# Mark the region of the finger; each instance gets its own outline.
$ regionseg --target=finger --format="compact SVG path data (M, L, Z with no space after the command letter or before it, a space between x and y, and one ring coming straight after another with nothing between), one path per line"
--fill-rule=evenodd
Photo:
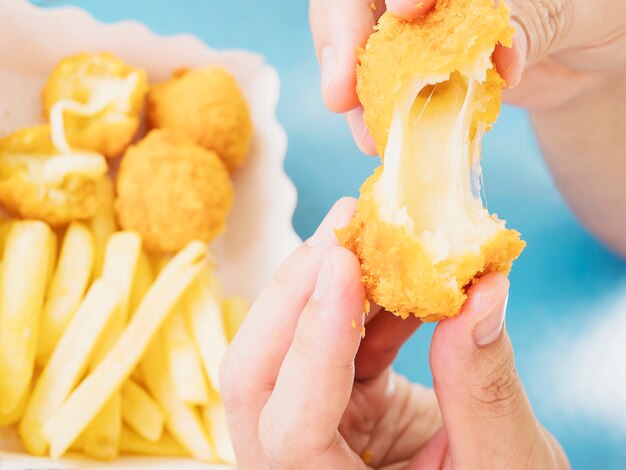
M415 455L411 460L405 470L418 470L428 468L447 469L452 467L449 460L448 445L448 440L445 428L440 428L435 434Z
M552 54L592 45L609 50L622 51L621 57L626 57L623 53L623 41L611 41L623 27L623 19L626 12L626 4L621 0L613 0L604 2L600 5L584 0L510 0L506 1L511 11L511 16L526 64L530 65ZM568 64L576 68L581 67L580 54L576 54ZM568 61L568 56L564 55L561 60ZM603 57L606 62L606 56L602 54L596 57ZM594 68L603 64L591 64Z
M339 245L333 232L335 228L345 226L353 215L356 200L345 198L336 203L313 236L283 263L270 285L259 297L251 309L222 362L220 384L235 450L241 466L246 469L246 463L253 466L255 459L260 457L257 428L259 414L269 395L284 357L292 341L298 319L312 292L323 255L331 247Z
M539 432L535 418L516 371L511 343L503 325L509 286L508 280L503 275L494 273L485 276L470 290L468 300L459 316L439 323L433 336L430 358L434 387L440 407L449 442L452 461L462 460L466 466L473 468L513 468L520 458L533 454Z
M374 141L369 132L365 124L363 114L363 108L359 106L346 114L346 119L356 144L361 151L367 155L376 155L376 150Z
M418 318L411 316L405 320L383 310L374 319L367 323L366 333L358 352L355 364L356 369L355 376L356 380L363 381L369 380L375 377L392 364L396 357L401 347L422 324Z
M321 266L313 295L298 322L293 341L283 363L273 392L262 412L259 423L259 432L261 444L268 459L281 468L303 468L305 462L309 468L346 468L357 461L354 454L341 444L337 430L351 394L354 376L354 360L361 338L361 329L364 322L363 308L365 295L360 279L361 273L358 261L352 253L342 247L335 247L328 251Z
M545 109L559 106L573 99L585 91L598 85L603 78L604 74L585 72L567 67L551 59L547 58L540 62L530 66L526 69L520 82L515 88L504 90L503 99L506 103L531 109Z
M386 5L388 10L395 15L408 19L414 19L427 13L432 8L435 3L435 0L422 0L418 1L414 0L386 0Z
M526 42L523 36L523 32L520 27L513 25L515 30L512 47L509 48L498 45L494 51L493 58L497 70L506 83L507 88L514 88L520 83L526 62Z
M356 92L356 77L357 49L364 46L369 36L372 32L377 19L383 10L383 0L345 0L341 1L331 0L310 0L310 20L316 52L321 68L322 79L321 84L324 103L333 112L344 113L358 106L359 102Z

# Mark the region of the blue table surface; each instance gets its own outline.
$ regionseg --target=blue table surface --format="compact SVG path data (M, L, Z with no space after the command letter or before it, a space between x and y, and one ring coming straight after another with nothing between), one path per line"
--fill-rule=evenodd
M626 355L626 265L595 241L579 224L554 187L524 111L505 107L496 128L487 136L483 152L485 186L490 210L507 219L509 225L521 231L529 246L513 269L507 324L515 347L519 371L539 419L554 433L566 449L575 469L626 468L626 368L619 369ZM33 3L54 7L73 4L84 8L106 23L130 18L144 23L159 34L190 32L215 48L243 48L261 52L279 72L283 86L277 114L288 133L289 145L285 168L298 189L299 201L292 223L302 237L308 237L335 200L344 195L357 195L360 184L380 162L377 158L362 156L354 146L343 118L327 111L321 102L318 68L309 31L306 1L268 0L179 0L175 2L164 0L38 0ZM425 326L405 345L396 362L397 369L415 381L431 384L427 359L432 326Z

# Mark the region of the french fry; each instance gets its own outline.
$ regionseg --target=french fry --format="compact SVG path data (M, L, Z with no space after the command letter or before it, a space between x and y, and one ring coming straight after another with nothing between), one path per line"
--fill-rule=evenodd
M159 406L143 388L131 380L127 380L121 388L122 408L122 416L124 423L141 437L146 440L152 442L158 442L162 435L163 431L165 418L163 412Z
M71 321L36 383L19 426L19 433L28 451L36 455L45 455L49 447L42 433L42 426L51 415L59 408L83 375L101 337L109 324L119 304L119 296L114 286L104 280L98 280L92 285Z
M186 457L190 454L170 435L165 432L157 442L151 442L144 439L130 429L123 427L121 437L121 453L129 455L141 455L165 457Z
M40 321L40 328L43 334L39 335L37 357L38 365L43 366L56 346L59 340L76 311L84 295L92 275L94 256L94 247L93 236L84 223L74 222L68 226L61 248L58 263L50 282Z
M0 413L7 414L15 410L27 392L33 374L37 345L40 315L46 288L50 259L50 248L51 230L45 223L37 221L22 221L13 223L5 241L0 288Z
M50 250L49 255L48 272L46 286L47 288L52 279L53 274L56 268L57 258L58 253L59 249L58 244L58 236L56 232L51 231L49 242L49 248Z
M97 194L99 202L99 207L96 213L88 222L94 237L95 247L94 278L100 277L104 263L104 259L107 243L109 238L117 229L114 207L114 191L113 182L106 176L97 181Z
M205 426L208 432L216 454L219 460L227 464L236 465L236 460L229 432L224 405L219 396L212 396L209 405L202 408L202 415Z
M142 371L149 391L161 406L166 415L166 426L168 430L181 445L196 459L206 461L215 461L215 456L208 437L202 423L197 409L186 404L179 398L174 387L170 369L164 356L164 350L161 338L157 335L151 343L141 363Z
M16 423L22 418L30 393L30 387L28 392L23 395L17 407L12 411L6 414L0 414L0 427L6 427L11 426Z
M242 297L233 297L225 299L222 303L222 311L225 330L228 341L230 343L234 337L246 316L249 310L250 305L246 299Z
M129 302L129 314L132 315L141 302L146 293L149 289L154 279L154 272L150 260L143 250L140 255L134 282Z
M50 453L53 458L58 458L64 454L73 441L86 427L103 406L114 391L118 390L131 373L170 311L204 266L206 257L206 246L200 242L193 242L176 255L159 275L128 324L116 344L90 375L76 388L63 405L44 425L44 435L50 443Z
M169 315L162 328L162 336L166 354L175 390L180 399L190 405L208 405L208 383L199 357L197 348L188 329L184 314L184 307L179 303Z
M141 239L135 232L117 232L110 236L106 247L102 277L115 286L120 296L120 304L95 353L90 369L92 372L111 349L121 334L127 322L129 301L141 252ZM95 417L84 432L84 450L86 454L97 459L110 460L118 455L122 424L121 403L119 392L115 391L111 396L108 401Z
M211 285L217 281L208 265L199 275L190 288L184 298L188 323L197 347L198 347L204 368L213 388L219 391L219 372L220 364L228 346L222 318L221 305Z

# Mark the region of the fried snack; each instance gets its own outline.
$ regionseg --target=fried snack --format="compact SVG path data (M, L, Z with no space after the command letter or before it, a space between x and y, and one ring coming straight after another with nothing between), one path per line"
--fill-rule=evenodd
M147 116L149 124L154 127L183 132L204 147L217 153L231 172L243 165L249 151L253 130L247 103L234 77L222 68L212 66L195 70L184 69L175 72L169 80L152 86L148 96Z
M158 442L161 438L163 433L165 417L163 412L159 406L154 400L140 385L129 379L121 388L122 408L122 417L125 424L134 431L142 438L150 442Z
M122 161L116 183L117 187L116 212L119 224L125 229L138 231L143 238L146 249L151 252L160 253L175 252L193 240L211 241L224 230L227 216L233 202L233 187L226 169L216 154L197 145L188 138L168 131L154 130L138 144L130 147Z
M204 423L209 435L217 456L220 461L229 464L236 465L236 459L229 432L224 405L219 395L215 394L211 399L211 403L207 406L202 408L202 416Z
M102 278L114 285L120 297L120 304L97 348L90 368L92 372L112 348L121 334L127 322L129 301L141 252L141 239L135 232L117 232L112 235L107 242L104 259ZM122 426L122 419L121 400L119 392L114 392L83 433L84 442L83 449L86 454L92 457L103 460L111 460L119 454L119 444Z
M128 66L112 53L84 53L64 58L57 64L44 87L42 97L45 116L49 117L57 147L66 151L70 148L89 149L111 158L121 155L132 140L138 128L148 86L147 76L144 70Z
M359 53L360 63L357 70L357 91L365 111L364 118L385 163L363 185L355 216L347 227L338 231L339 240L359 257L365 287L370 298L386 309L404 318L412 314L426 321L434 321L458 314L466 298L466 289L482 274L494 271L507 273L525 245L518 232L505 229L504 222L484 209L480 196L480 150L483 133L491 127L499 114L501 90L504 85L490 58L497 43L510 47L513 39L508 10L503 1L495 8L493 0L439 0L430 13L410 23L385 13L364 49Z
M58 263L53 273L48 287L45 301L40 320L40 328L43 333L39 335L37 353L37 362L41 367L46 363L81 303L92 277L94 258L94 242L92 234L84 224L79 222L73 222L68 227L62 242Z
M49 275L51 229L45 224L38 221L18 221L13 223L6 237L0 273L0 414L9 414L17 408L28 391L34 370L39 328L39 319Z
M119 339L99 364L80 384L72 393L65 402L44 425L43 432L50 445L50 454L54 459L62 456L106 403L111 395L116 392L132 373L168 314L203 267L206 261L206 247L201 242L194 242L178 253L160 273L129 322Z
M228 341L232 341L244 320L249 310L250 306L248 300L242 297L233 297L225 299L222 303L222 310L224 325L224 327Z
M105 332L119 303L119 297L113 285L103 280L97 280L90 288L74 317L73 317L35 385L19 427L20 436L26 448L31 454L43 456L47 451L48 445L42 433L42 427L49 417L59 408L83 375L100 339Z
M162 327L162 339L165 350L165 354L170 370L175 390L179 398L188 405L207 405L209 401L209 390L207 380L205 376L198 349L194 343L186 318L185 309L181 302L170 314Z
M102 271L106 247L109 238L117 229L114 210L114 186L112 180L106 176L99 179L96 185L96 192L99 203L98 209L92 218L89 219L88 223L93 235L95 248L94 273L94 278L98 278Z
M98 207L95 182L107 172L106 160L99 154L81 151L71 152L63 152L57 149L52 142L48 124L20 130L0 140L0 203L9 211L24 218L40 219L54 226L64 225L74 220L85 219L94 215Z
M188 457L189 453L175 440L168 434L164 433L157 442L151 442L146 440L128 428L124 427L122 431L120 447L122 454L129 455L153 456L166 457Z
M186 305L187 320L200 355L207 376L214 390L219 390L219 373L220 365L228 347L228 341L225 332L221 309L220 300L217 294L221 289L219 281L209 267L205 267L188 290L183 300Z
M166 418L166 427L169 432L194 458L204 461L212 461L216 460L209 438L202 424L198 410L194 407L184 403L176 393L173 383L172 372L164 353L164 348L161 339L158 335L152 341L141 363L141 369L149 391L164 411Z

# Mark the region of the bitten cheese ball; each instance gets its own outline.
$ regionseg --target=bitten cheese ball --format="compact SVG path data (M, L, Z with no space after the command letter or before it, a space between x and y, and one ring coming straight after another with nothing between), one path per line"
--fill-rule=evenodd
M496 120L500 109L501 88L505 85L490 59L497 42L510 47L512 39L508 10L503 1L496 7L493 0L439 0L429 14L410 23L385 13L363 51L359 53L360 64L357 70L357 91L364 108L364 117L384 164L363 184L355 216L348 226L338 232L339 240L359 257L365 287L370 299L402 318L414 315L426 321L434 321L457 315L466 299L466 289L481 275L495 270L507 274L525 245L517 231L505 229L505 223L484 209L480 195L480 153L482 136Z
M194 240L209 242L213 240L224 230L227 217L233 202L233 186L225 166L216 153L199 146L187 137L170 131L153 130L143 140L129 148L122 160L116 182L117 193L115 206L118 222L123 229L136 231L141 235L148 250L157 253L172 253L178 251Z
M34 127L22 129L0 140L0 203L10 212L24 218L42 220L54 226L62 226L74 220L81 220L93 216L98 207L98 199L96 193L96 182L107 173L107 163L103 156L92 152L80 151L65 153L58 150L52 142L50 129L47 124Z
M153 86L148 95L148 105L147 116L149 124L153 127L182 132L204 147L217 153L231 172L243 165L249 152L253 130L247 103L234 77L222 68L211 66L202 69L178 71L168 80Z
M62 59L53 70L44 88L42 96L45 115L50 121L53 129L65 128L66 142L60 146L93 150L109 158L119 157L131 142L138 129L148 87L148 81L145 71L127 65L120 59L111 53L82 53Z

